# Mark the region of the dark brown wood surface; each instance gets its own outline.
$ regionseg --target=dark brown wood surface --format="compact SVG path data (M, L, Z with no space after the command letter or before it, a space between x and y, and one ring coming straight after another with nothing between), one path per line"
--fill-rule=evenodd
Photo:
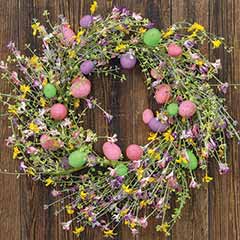
M214 177L215 181L206 186L192 192L192 198L184 209L182 217L173 230L172 235L169 239L176 240L240 240L240 162L239 145L234 141L229 144L228 158L231 165L231 174L219 177L216 164L210 163L210 175ZM223 67L222 79L234 83L240 83L240 0L108 0L99 0L99 13L105 14L114 6L125 6L148 17L161 28L165 28L171 23L184 20L200 22L207 29L226 38L229 44L234 45L234 51L229 56L220 50L213 54L209 48L203 50L211 56L222 59ZM43 204L52 200L48 190L43 186L26 178L17 179L13 176L5 175L0 175L0 240L66 240L75 239L71 233L63 232L59 223L67 216L54 217L54 209L43 211ZM88 116L89 125L100 134L115 133L119 135L121 146L125 147L130 143L135 142L141 144L145 142L148 129L141 123L141 113L144 108L149 106L150 100L143 83L143 76L138 68L134 71L127 73L129 80L122 84L110 79L94 79L94 93L108 110L115 116L115 120L111 127L106 126L101 114L96 112ZM32 18L42 19L42 13L46 8L50 11L52 21L56 21L59 14L65 15L73 26L77 27L81 16L89 12L90 0L0 0L0 59L5 59L7 52L6 45L12 39L20 49L24 49L25 42L30 42L33 47L38 47L32 36L31 23ZM7 120L1 120L0 125L1 147L0 154L0 168L12 170L17 169L17 163L13 161L11 151L5 148L4 140L10 132L7 127ZM240 88L231 88L228 95L229 110L236 119L240 120L239 104L240 98ZM154 231L154 225L147 228L136 240L158 240L166 239ZM82 235L81 240L98 240L103 239L100 233L96 230L89 229ZM134 239L125 227L119 227L118 240ZM1 90L5 90L9 87L7 83L1 82Z

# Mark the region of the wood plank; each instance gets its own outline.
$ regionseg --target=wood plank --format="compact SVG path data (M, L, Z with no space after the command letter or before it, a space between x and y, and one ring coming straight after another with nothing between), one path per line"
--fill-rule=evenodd
M191 193L192 198L188 201L185 208L184 208L182 217L177 223L173 233L172 239L177 240L189 240L208 239L208 189L206 185L202 185L199 190L193 190ZM186 20L186 21L190 22L198 22L208 29L209 16L208 12L209 2L208 0L197 1L193 1L187 0L183 1L173 0L172 3L172 23ZM204 53L207 54L209 49L205 48L207 49L203 49ZM200 175L198 174L199 179L201 179Z

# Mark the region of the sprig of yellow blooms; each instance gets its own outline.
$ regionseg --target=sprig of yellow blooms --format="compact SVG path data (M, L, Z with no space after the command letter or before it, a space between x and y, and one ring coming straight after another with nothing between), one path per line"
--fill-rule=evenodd
M93 1L92 5L90 6L90 10L91 14L94 14L96 11L98 7L98 5L97 1Z
M47 187L54 184L54 182L52 178L50 177L46 179L45 182L45 186Z
M29 125L29 129L33 132L35 133L39 133L40 131L39 127L38 126L38 125L33 122L32 121Z
M16 145L13 149L13 159L16 159L17 157L21 152L17 146Z
M75 230L73 230L73 233L78 236L83 232L84 232L85 228L84 226L79 226L81 227L75 227Z
M117 235L116 232L115 234L113 230L109 229L110 230L105 230L104 233L104 237L106 237L115 238L113 237Z

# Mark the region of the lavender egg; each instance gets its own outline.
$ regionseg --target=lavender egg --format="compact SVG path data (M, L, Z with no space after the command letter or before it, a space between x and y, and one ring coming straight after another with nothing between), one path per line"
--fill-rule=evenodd
M120 58L120 63L123 69L131 69L135 67L137 61L135 56L133 54L129 53L127 53L123 54Z
M90 60L86 60L88 61L84 61L82 64L81 63L80 70L83 74L87 75L93 71L95 66L93 62Z
M88 28L92 25L93 21L93 17L90 15L87 15L83 16L80 20L80 26L84 28Z
M157 118L152 118L148 124L149 128L154 132L164 132L168 127L168 125L166 124L161 123Z

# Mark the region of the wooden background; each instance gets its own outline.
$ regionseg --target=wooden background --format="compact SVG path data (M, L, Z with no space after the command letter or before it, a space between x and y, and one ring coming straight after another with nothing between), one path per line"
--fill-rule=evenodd
M220 177L215 164L210 163L210 174L216 180L203 188L192 192L192 198L185 207L181 221L177 223L169 239L176 240L240 240L240 175L239 148L236 142L231 142L228 157L231 164L231 173L226 176ZM221 57L224 69L222 75L223 79L232 83L239 83L240 69L240 0L117 0L113 1L105 0L99 0L99 13L105 14L114 6L125 6L148 17L161 28L165 27L174 22L184 20L200 22L207 29L217 34L223 35L234 48L233 54L227 55L220 50L212 54L210 49L203 50L213 57ZM18 180L13 176L0 175L0 240L66 240L75 239L72 234L63 232L59 224L64 218L54 217L54 209L43 211L43 204L52 200L48 190L40 184L33 183L30 179L22 178ZM89 115L89 126L96 128L97 132L103 134L109 131L115 132L119 135L121 146L125 147L130 143L135 142L140 144L146 141L147 128L141 122L141 113L145 107L149 106L150 102L143 84L143 77L138 69L128 73L128 81L122 84L110 79L94 79L95 90L94 94L99 97L104 106L114 114L115 120L110 129L106 126L104 120L98 112ZM33 17L41 19L43 10L48 9L51 14L51 18L54 22L59 14L64 14L76 29L78 25L80 17L89 12L91 1L85 0L0 0L0 58L4 59L7 53L6 44L12 39L20 49L24 49L24 42L30 42L33 47L38 47L31 33L31 21ZM1 168L6 168L10 170L17 168L17 163L11 159L11 151L4 148L4 139L8 136L7 121L3 119L0 124L1 148ZM228 102L232 116L240 120L239 106L240 96L240 89L231 88L228 97ZM166 239L154 231L154 227L150 225L137 239L142 240L157 240ZM85 240L99 240L103 237L95 230L87 230L80 239ZM126 227L120 227L118 239L124 240L133 239ZM1 90L5 90L9 87L1 81Z

